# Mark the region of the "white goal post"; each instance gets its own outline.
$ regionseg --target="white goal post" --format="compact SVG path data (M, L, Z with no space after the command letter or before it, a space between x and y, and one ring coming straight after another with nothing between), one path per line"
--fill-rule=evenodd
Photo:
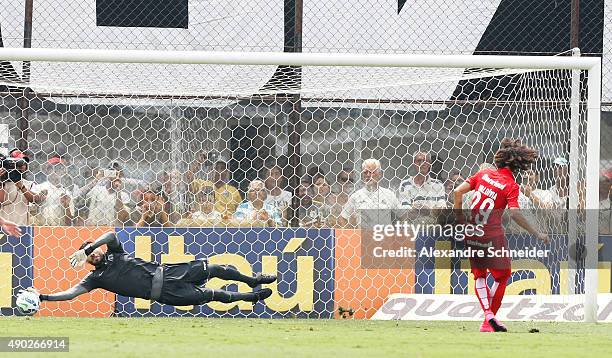
M601 68L600 57L529 56L461 55L387 54L357 54L238 52L168 51L116 50L32 48L0 48L0 61L35 61L40 62L153 64L224 65L259 66L263 65L286 66L311 66L387 68L408 68L503 69L538 71L547 70L580 70L586 72L586 142L585 146L586 166L586 178L585 209L595 211L599 208L598 179L600 156ZM586 248L584 286L584 321L595 322L597 318L597 302L598 280L597 266L598 256L598 224L596 215L586 215ZM580 86L580 80L571 83ZM577 206L577 200L571 200L572 204ZM569 207L575 211L579 207ZM22 87L28 84L17 84Z

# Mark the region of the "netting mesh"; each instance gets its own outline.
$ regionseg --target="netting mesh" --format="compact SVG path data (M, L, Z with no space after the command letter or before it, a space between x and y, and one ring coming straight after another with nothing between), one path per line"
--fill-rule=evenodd
M36 92L78 96L121 96L132 98L139 96L154 97L158 96L178 98L185 97L201 97L248 98L254 95L302 94L306 96L333 99L370 99L374 101L387 100L426 100L449 97L451 93L441 92L455 90L453 84L461 80L466 81L528 71L493 69L471 69L467 71L460 69L395 68L333 67L284 67L280 73L276 66L203 65L186 64L98 63L35 62L26 64L27 79L23 75L0 78L0 85L11 86L27 86ZM0 64L0 71L8 73L14 69L24 67L23 62L9 61ZM440 84L436 89L428 84Z
M85 273L69 268L66 258L85 240L94 239L105 230L114 230L130 255L169 264L208 256L210 263L230 264L246 274L258 271L278 272L281 277L265 307L243 303L174 308L97 291L68 303L48 303L41 314L94 316L121 315L287 316L333 317L339 307L353 309L356 317L371 317L391 293L470 293L466 261L447 262L421 258L410 267L364 268L359 211L396 202L398 208L443 209L452 206L451 190L491 160L503 137L516 137L540 151L540 158L529 176L517 178L522 187L521 208L532 215L544 230L560 238L552 248L556 256L538 265L550 269L550 277L537 280L530 292L539 294L582 293L583 269L569 288L560 268L570 259L566 207L579 208L583 203L586 151L586 91L583 72L567 70L545 71L330 67L287 68L276 82L268 80L275 71L273 66L224 66L44 63L33 62L28 90L15 81L0 81L0 119L5 128L7 147L20 146L30 158L26 186L33 195L32 203L8 182L1 215L34 228L28 233L34 253L19 252L16 267L24 271L12 289L31 283L44 293L64 289L78 282ZM383 189L362 199L366 177L361 165L370 157L380 161L382 170L377 186ZM576 195L569 194L569 160L579 169L572 174L578 189ZM425 237L414 244L420 247L454 244ZM531 278L530 264L524 262L513 281ZM511 241L519 245L530 241L518 227L508 227L508 232L523 239ZM434 210L424 215L432 222L438 222L443 213ZM509 287L510 293L525 293L524 284ZM206 287L224 287L224 282L210 281ZM246 286L232 284L230 288L248 290ZM579 129L572 134L572 122Z
M540 2L536 4L527 0L474 2L440 0L424 2L357 0L348 5L343 1L304 1L298 0L254 1L238 0L229 4L223 1L194 1L180 0L166 1L114 0L76 1L40 0L31 6L32 16L28 21L28 3L2 0L0 19L2 44L6 47L22 47L26 36L32 47L169 50L324 52L462 54L541 54L554 55L578 46L586 56L602 56L604 69L610 69L610 30L611 5L600 0ZM612 98L610 71L603 70L603 100L609 102ZM578 5L579 26L572 27L572 15ZM27 25L31 24L31 34L27 36Z

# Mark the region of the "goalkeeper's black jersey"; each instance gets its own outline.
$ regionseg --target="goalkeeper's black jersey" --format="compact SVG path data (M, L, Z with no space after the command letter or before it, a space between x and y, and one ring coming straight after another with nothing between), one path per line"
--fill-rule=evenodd
M108 250L100 264L81 281L80 285L90 291L97 288L101 288L124 296L150 299L152 279L159 264L142 260L143 259L129 257L122 248L119 242L117 242L107 245Z

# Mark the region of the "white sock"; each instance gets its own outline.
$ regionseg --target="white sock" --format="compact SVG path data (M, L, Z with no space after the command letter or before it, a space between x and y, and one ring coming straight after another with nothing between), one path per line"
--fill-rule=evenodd
M484 278L477 278L475 284L475 288L476 294L482 305L482 306L485 310L486 311L490 310L490 296L489 298L487 292L486 279Z
M491 301L490 301L491 303L492 299L494 296L499 285L499 282L495 280L491 288L490 289L490 297Z

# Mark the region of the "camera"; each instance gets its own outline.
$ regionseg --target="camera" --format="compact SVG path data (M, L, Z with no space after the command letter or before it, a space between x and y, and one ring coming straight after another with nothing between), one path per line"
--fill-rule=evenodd
M7 182L5 181L18 182L23 179L23 173L17 168L27 162L22 159L9 158L0 155L0 168L4 169L5 173L0 177L0 182Z
M114 178L117 176L118 172L117 170L111 169L104 169L100 171L100 172L104 178Z

